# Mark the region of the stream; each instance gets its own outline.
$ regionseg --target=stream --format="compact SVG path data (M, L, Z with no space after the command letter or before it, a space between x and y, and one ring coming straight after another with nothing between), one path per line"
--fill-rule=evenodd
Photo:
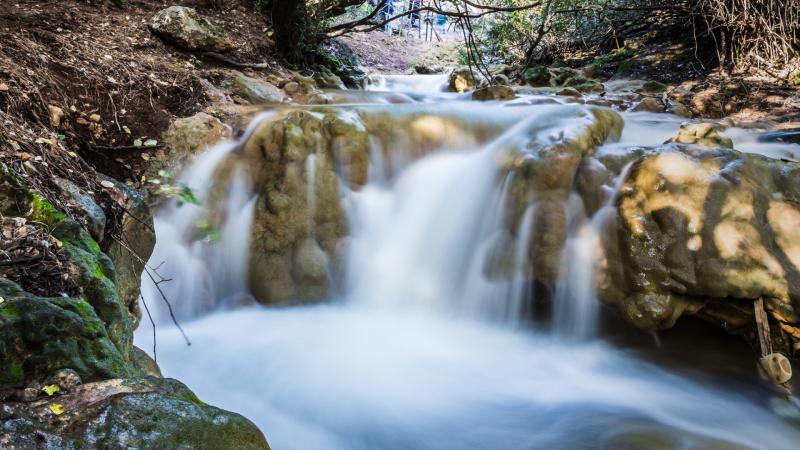
M666 351L672 344L647 335L630 338L608 329L593 283L598 235L610 213L606 207L589 216L578 197L570 197L567 209L567 238L558 275L553 313L538 318L529 308L532 291L525 255L531 236L521 231L514 238L508 279L483 277L505 210L510 180L497 180L496 160L505 148L522 148L531 138L570 133L579 121L560 114L585 108L553 96L529 94L510 101L472 102L468 94L442 93L445 77L435 76L385 76L368 91L344 93L346 108L380 109L399 116L421 113L456 118L469 126L460 132L466 146L408 159L400 141L389 171L382 152L372 153L367 184L359 189L344 188L343 204L350 230L341 279L327 302L269 308L252 304L247 287L248 239L256 198L244 172L231 176L221 213L225 217L217 239L210 242L186 232L207 214L203 206L168 204L156 216L157 245L149 264L172 282L161 285L192 345L188 347L165 309L149 303L157 325L157 360L165 376L181 379L207 403L240 413L260 427L276 450L446 449L797 449L800 438L793 402L776 399L755 380L753 364L741 367L745 345L727 351L714 343L684 342L688 355ZM657 146L673 136L683 119L666 114L625 112L621 139L604 144L597 152L613 153L632 146ZM219 200L208 192L213 172L239 145L233 141L213 147L187 167L183 176L202 204ZM730 127L725 133L740 151L798 158L800 146L760 143L753 131ZM136 335L136 344L152 354L152 328L145 317ZM534 204L520 214L520 229L530 229L536 216ZM270 112L258 117L239 142L244 142L257 124L273 116ZM142 285L145 298L158 298L152 282ZM316 163L309 156L307 175L314 181ZM609 202L616 198L619 182L612 189Z

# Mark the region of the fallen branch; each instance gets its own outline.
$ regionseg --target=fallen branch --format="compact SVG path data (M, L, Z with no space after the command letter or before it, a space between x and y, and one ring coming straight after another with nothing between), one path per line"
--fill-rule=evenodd
M44 254L42 254L32 257L21 258L10 260L0 261L0 266L8 266L27 263L39 261L44 259Z

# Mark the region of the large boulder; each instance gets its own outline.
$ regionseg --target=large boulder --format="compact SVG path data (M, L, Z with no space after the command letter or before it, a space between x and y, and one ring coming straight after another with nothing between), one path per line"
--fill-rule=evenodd
M697 314L731 331L751 335L754 328L752 301L763 297L772 320L774 344L779 350L794 352L792 344L800 339L796 325L800 320L800 194L800 165L724 148L711 149L673 144L657 150L630 154L634 162L620 193L617 224L611 227L611 238L606 247L605 269L600 283L602 299L616 307L628 321L644 329L669 328L682 314Z
M0 447L11 449L48 448L96 448L101 449L122 448L155 449L228 449L269 450L269 445L258 428L244 417L207 405L201 401L184 385L175 380L150 377L129 379L116 379L80 385L69 389L61 389L52 398L42 393L39 399L29 402L8 402L0 409Z
M167 42L187 50L195 51L224 52L235 48L234 43L226 37L222 29L201 16L192 8L180 6L172 6L156 13L149 22L149 27L152 32Z

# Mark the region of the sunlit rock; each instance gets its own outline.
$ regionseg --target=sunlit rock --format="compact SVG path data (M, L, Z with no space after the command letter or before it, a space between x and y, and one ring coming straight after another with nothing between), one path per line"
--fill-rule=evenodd
M515 98L516 95L510 87L503 85L492 85L475 90L472 94L472 99L480 101L499 100L507 100Z
M705 122L703 123L693 123L682 125L677 135L668 142L676 142L680 144L693 144L705 147L720 147L733 148L733 141L727 138L720 133L720 127L712 123Z
M449 90L455 92L461 93L472 90L483 84L484 81L482 76L471 69L465 67L454 70L450 75L448 82Z
M223 30L198 14L195 9L181 6L171 6L155 14L149 23L149 27L152 32L166 41L184 49L214 52L223 52L233 49L235 46L233 42L225 36Z
M681 314L697 314L734 332L746 332L754 298L764 297L769 311L778 322L789 328L799 320L796 311L800 297L800 245L800 209L795 202L800 195L800 165L723 148L703 149L673 145L645 154L635 162L620 193L618 204L619 219L607 269L611 281L601 292L601 298L617 307L629 321L643 328L669 328Z

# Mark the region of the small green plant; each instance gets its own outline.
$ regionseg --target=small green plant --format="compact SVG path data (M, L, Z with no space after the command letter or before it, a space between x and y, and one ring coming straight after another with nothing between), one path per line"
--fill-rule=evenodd
M199 205L199 201L189 186L182 181L175 178L173 174L163 170L158 172L159 178L152 178L145 181L154 188L149 191L154 195L169 198L173 198L177 200L179 206L186 204L190 204Z

